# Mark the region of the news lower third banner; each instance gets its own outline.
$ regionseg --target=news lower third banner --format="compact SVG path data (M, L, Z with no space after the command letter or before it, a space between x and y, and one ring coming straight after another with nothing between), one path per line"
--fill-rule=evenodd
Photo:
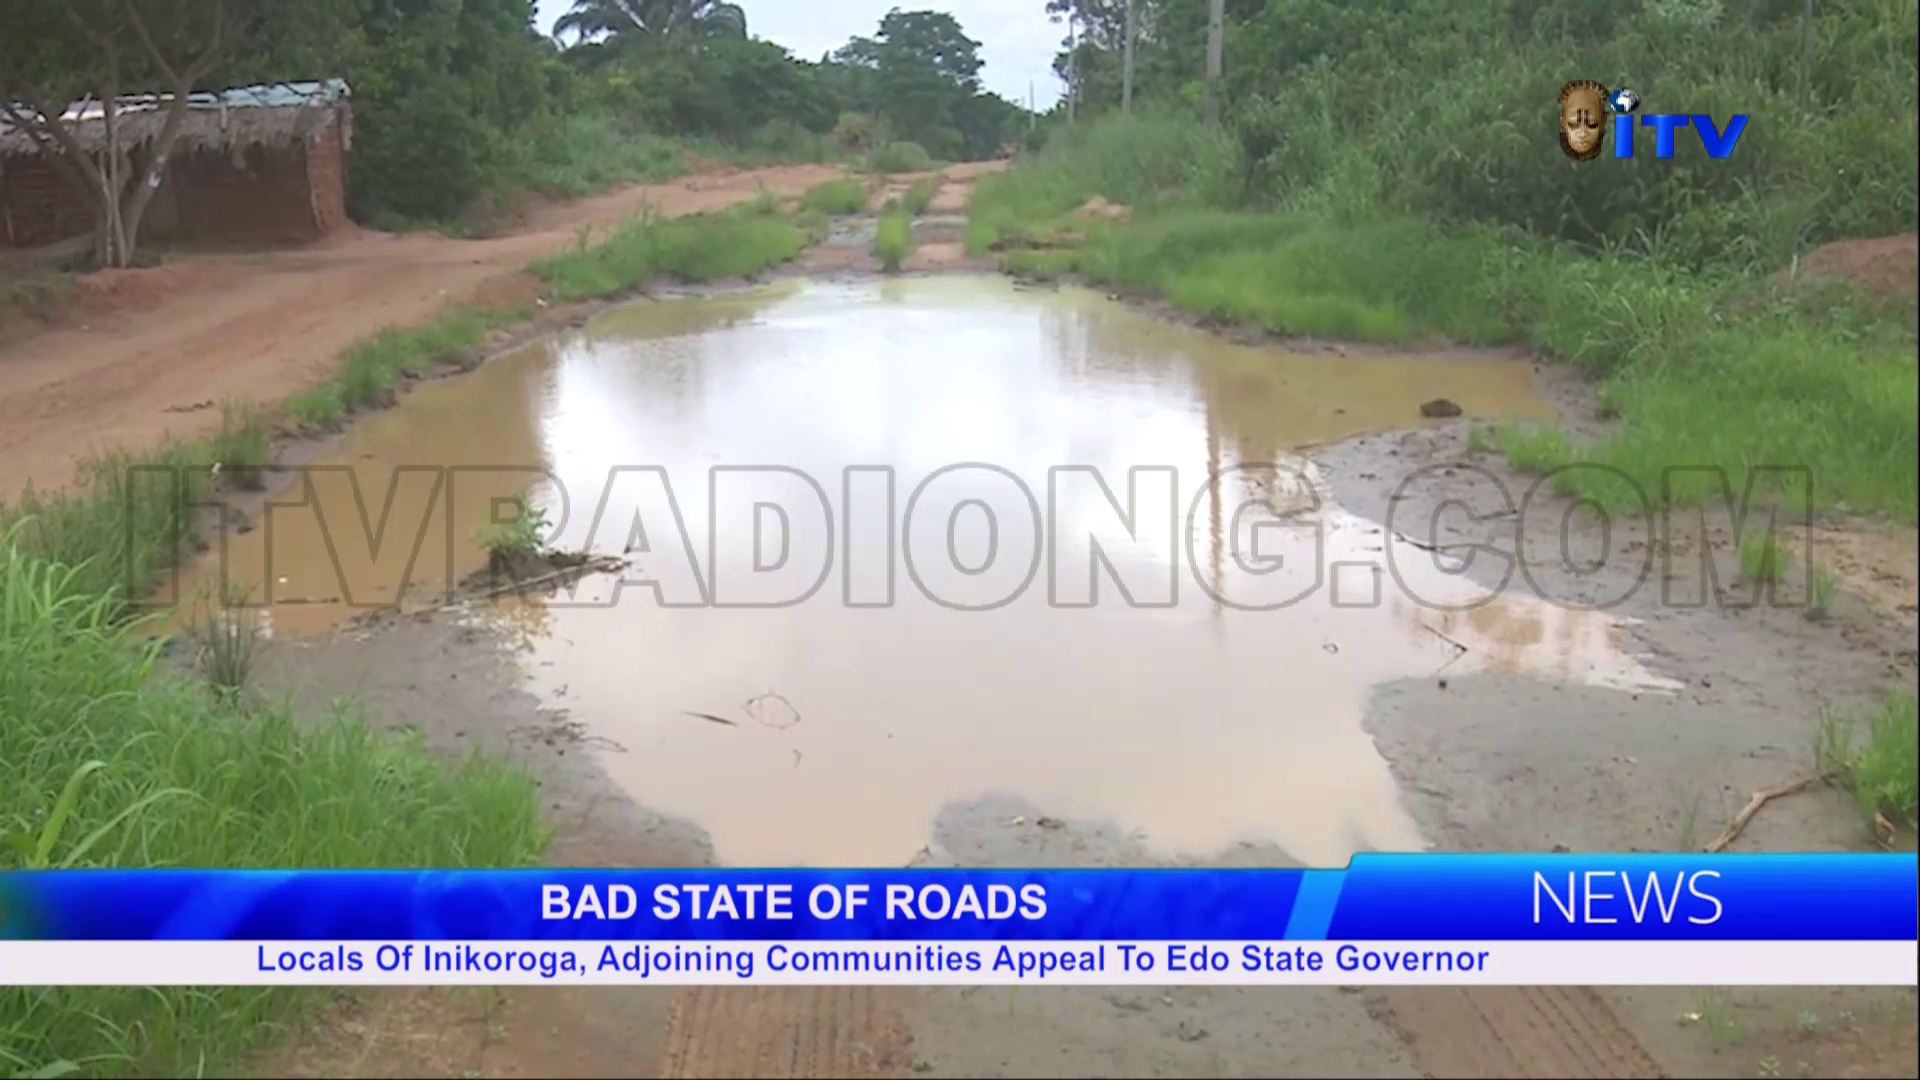
M1358 855L1346 870L749 870L297 871L101 870L0 873L0 985L505 985L509 984L906 985L1916 985L1920 866L1913 855L1599 856L1571 855Z

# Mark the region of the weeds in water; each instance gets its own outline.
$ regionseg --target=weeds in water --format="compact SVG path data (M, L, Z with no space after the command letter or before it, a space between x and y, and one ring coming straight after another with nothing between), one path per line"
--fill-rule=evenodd
M543 550L550 525L544 510L531 504L524 495L515 495L508 501L512 511L512 520L477 526L473 534L474 542L488 555L490 565L496 568L537 556Z
M942 183L939 177L933 177L915 181L901 197L900 206L907 213L916 217L925 214Z
M830 216L840 216L857 214L865 210L867 199L864 183L854 178L842 178L821 183L810 188L800 197L801 210L813 211Z
M222 427L209 441L206 452L222 483L237 489L258 490L266 486L265 470L272 464L273 451L271 435L259 408L250 402L229 401L222 406Z
M1910 833L1920 828L1920 726L1917 722L1916 697L1912 691L1894 691L1863 718L1830 713L1822 719L1816 742L1816 757L1822 768L1833 771L1837 782L1852 794L1869 823L1879 820ZM1876 825L1876 833L1885 832Z
M1474 423L1469 426L1468 433L1468 451L1475 453L1485 453L1494 451L1498 448L1497 437L1493 429L1486 425L1479 423Z
M883 270L888 273L898 273L912 245L912 218L903 211L895 210L882 215L878 222L874 242L874 251L881 263Z
M220 604L208 603L196 629L199 648L199 668L216 693L236 698L247 686L254 663L260 636L256 613L246 605L247 593L236 585L225 586Z

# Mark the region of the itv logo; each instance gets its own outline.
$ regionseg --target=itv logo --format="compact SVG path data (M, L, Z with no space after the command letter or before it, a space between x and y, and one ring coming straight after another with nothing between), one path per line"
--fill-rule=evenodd
M1636 153L1636 129L1653 131L1653 156L1661 161L1674 159L1678 134L1682 129L1694 131L1710 160L1730 159L1751 118L1745 114L1734 114L1722 129L1709 114L1639 114L1642 102L1638 93L1625 87L1610 90L1594 80L1579 80L1566 84L1560 94L1560 140L1563 151L1573 160L1588 161L1601 156L1610 117L1614 159L1633 159Z

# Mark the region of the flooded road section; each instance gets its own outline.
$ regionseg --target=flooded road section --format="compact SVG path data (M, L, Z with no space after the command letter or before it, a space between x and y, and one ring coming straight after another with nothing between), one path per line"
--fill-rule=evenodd
M944 804L1005 792L1067 819L1109 819L1161 855L1204 857L1243 840L1273 842L1305 864L1339 864L1356 851L1424 846L1361 722L1371 688L1387 680L1495 671L1624 688L1669 688L1623 651L1607 618L1490 590L1455 561L1338 509L1299 447L1370 431L1418 426L1421 403L1444 396L1486 420L1551 416L1521 361L1279 351L1224 343L1075 290L1022 290L1002 279L948 277L783 286L720 298L634 304L568 335L410 394L400 407L366 421L253 531L232 537L181 586L204 590L218 571L265 596L276 633L315 632L366 605L425 603L484 560L471 533L522 488L549 518L555 543L630 560L547 600L504 600L473 612L523 643L519 662L530 685L603 742L605 769L642 803L703 826L726 864L903 865L922 849Z

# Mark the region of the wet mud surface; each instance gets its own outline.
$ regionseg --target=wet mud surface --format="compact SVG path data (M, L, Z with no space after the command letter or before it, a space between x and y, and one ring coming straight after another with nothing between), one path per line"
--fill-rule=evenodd
M374 552L348 575L393 612L370 616L339 603L275 604L261 681L313 706L355 696L378 724L414 727L443 749L505 748L537 772L561 865L666 866L785 862L967 866L1326 865L1363 850L1697 850L1755 790L1807 769L1820 710L1861 703L1910 673L1911 635L1870 600L1845 595L1825 622L1790 603L1743 606L1729 521L1682 526L1670 567L1648 522L1599 524L1470 445L1476 421L1585 416L1579 387L1512 355L1389 356L1356 349L1282 355L1254 344L1211 341L1100 299L959 281L859 283L796 283L689 305L643 304L415 394L342 440L337 457L376 472L397 462L520 465L440 497L395 486L399 516L442 538L411 564ZM546 990L381 995L343 1006L268 1065L275 1075L697 1076L1342 1075L1912 1075L1913 994L1818 991L1203 989ZM618 574L593 576L563 597L444 598L485 559L465 538L511 492L555 478L579 488L611 457L665 466L696 525L706 509L680 474L724 463L878 464L910 472L997 456L1013 469L1071 459L1123 478L1128 464L1168 464L1183 478L1251 462L1263 466L1190 504L1188 589L1165 610L951 612L905 602L886 612L846 611L837 592L791 610L665 611L639 596L601 603ZM1225 611L1216 594L1255 587L1230 564L1251 537L1234 511L1250 504L1263 520L1318 524L1327 560L1360 565L1287 612ZM1849 850L1870 840L1847 797L1818 787L1759 814L1735 850ZM295 508L281 527L229 538L228 565L298 590L344 563ZM572 512L556 530L569 543L654 568ZM1419 404L1442 395L1463 406L1459 419L1422 421ZM346 482L306 511L374 499ZM1122 548L1114 562L1137 573L1167 553ZM1705 589L1700 552L1716 557L1720 592ZM892 419L863 432L849 410ZM1212 776L1223 761L1246 761L1245 775ZM844 368L829 387L814 364Z

